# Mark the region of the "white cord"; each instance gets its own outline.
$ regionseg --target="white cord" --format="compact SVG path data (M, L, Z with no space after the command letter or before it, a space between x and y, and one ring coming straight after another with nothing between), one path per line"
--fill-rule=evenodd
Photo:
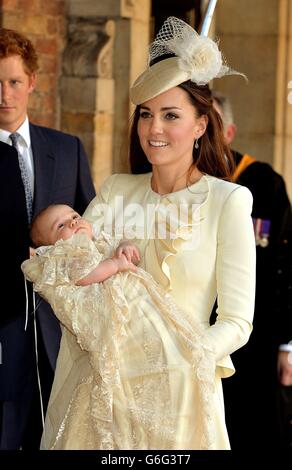
M25 323L24 330L26 331L28 323L28 296L27 281L25 277L24 278L25 291L26 299L26 306L25 308L26 312L25 319Z
M35 293L33 290L33 309L34 325L34 329L35 349L36 360L37 372L38 385L40 397L41 412L42 422L43 429L44 427L44 412L42 394L40 377L38 363L38 346L37 333L36 314L36 306L35 297Z

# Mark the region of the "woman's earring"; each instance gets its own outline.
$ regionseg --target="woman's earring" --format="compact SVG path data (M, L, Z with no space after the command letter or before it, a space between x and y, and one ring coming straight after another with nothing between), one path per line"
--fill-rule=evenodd
M199 147L198 139L196 139L194 147L196 148L194 149L198 149Z

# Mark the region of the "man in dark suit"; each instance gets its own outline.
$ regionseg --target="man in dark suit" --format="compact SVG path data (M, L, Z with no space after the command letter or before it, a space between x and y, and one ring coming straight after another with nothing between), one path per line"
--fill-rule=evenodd
M37 55L32 43L25 37L14 31L1 28L0 33L0 81L1 85L0 108L0 177L1 251L1 282L2 304L9 305L1 308L0 323L1 360L0 365L0 449L38 448L42 430L42 422L50 392L60 339L60 326L48 304L37 296L36 301L36 311L34 315L33 299L31 286L28 286L26 297L24 280L20 267L21 262L29 256L29 223L31 216L35 215L43 208L53 203L68 204L81 214L95 195L94 188L86 155L79 139L58 131L34 125L29 122L27 115L28 99L36 84ZM29 196L33 198L32 214L28 202Z
M236 165L233 181L249 188L253 196L253 208L252 212L257 248L257 265L255 311L253 329L248 345L231 355L237 372L234 376L223 382L227 423L232 449L239 450L266 448L270 450L291 445L289 441L292 437L288 428L292 418L281 398L284 392L290 408L292 404L292 364L289 359L289 343L292 339L292 222L291 207L283 178L266 163L258 161L249 155L233 151ZM222 119L225 138L228 144L232 143L236 130L229 100L221 93L213 91L214 106ZM282 408L282 415L279 411L279 403Z

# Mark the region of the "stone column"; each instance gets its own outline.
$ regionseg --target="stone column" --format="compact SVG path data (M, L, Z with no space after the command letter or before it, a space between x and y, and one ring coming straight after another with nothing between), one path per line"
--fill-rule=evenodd
M274 168L284 176L291 201L292 201L292 0L281 0L279 3L279 27L278 50L277 78L276 97L276 116L275 125Z
M129 118L131 110L129 99L129 88L134 79L146 65L147 47L149 40L150 0L108 0L103 2L94 0L69 0L69 7L67 44L64 54L64 60L62 86L62 129L80 136L92 161L92 171L97 190L107 176L114 172L127 171Z
M131 85L139 74L145 69L147 62L147 57L149 41L150 21L150 0L123 0L120 4L120 15L115 19L116 29L114 56L115 98L114 130L113 141L113 172L124 172L129 170L128 165L128 141L130 117L134 109L129 100L129 90Z
M220 40L220 45L231 67L246 74L249 80L248 84L238 77L227 77L214 81L213 86L229 96L232 103L238 131L233 147L242 152L250 153L258 159L269 163L284 176L291 198L292 194L292 165L291 161L292 147L292 106L288 102L289 84L292 79L292 0L237 0L227 0L217 3L215 19L216 23L215 34Z
M69 16L67 43L63 57L63 74L61 84L62 108L61 118L62 130L79 135L91 159L91 167L94 180L97 185L112 171L112 142L114 95L114 83L112 69L112 64L114 33L115 29L114 22L105 18L84 18Z
M222 79L214 80L213 86L225 93L230 97L234 112L235 121L238 126L238 131L234 146L238 151L249 153L266 162L273 163L275 123L277 48L278 44L278 0L241 0L234 2L234 0L227 0L217 3L216 12L216 22L215 35L220 38L220 47L223 51L226 58L231 67L246 74L249 81L247 85L242 78L235 76L226 77Z

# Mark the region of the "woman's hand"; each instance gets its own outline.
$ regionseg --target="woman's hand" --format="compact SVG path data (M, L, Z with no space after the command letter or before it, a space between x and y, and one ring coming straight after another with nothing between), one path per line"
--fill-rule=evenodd
M116 254L117 258L119 258L123 255L125 256L128 261L128 262L137 264L140 260L140 253L138 247L132 243L127 241L125 241L120 244L116 250Z
M115 264L117 268L117 272L121 272L130 270L131 271L135 272L137 271L137 267L133 264L131 260L129 260L127 256L123 253L121 253L120 256L115 256L112 258L111 259Z

